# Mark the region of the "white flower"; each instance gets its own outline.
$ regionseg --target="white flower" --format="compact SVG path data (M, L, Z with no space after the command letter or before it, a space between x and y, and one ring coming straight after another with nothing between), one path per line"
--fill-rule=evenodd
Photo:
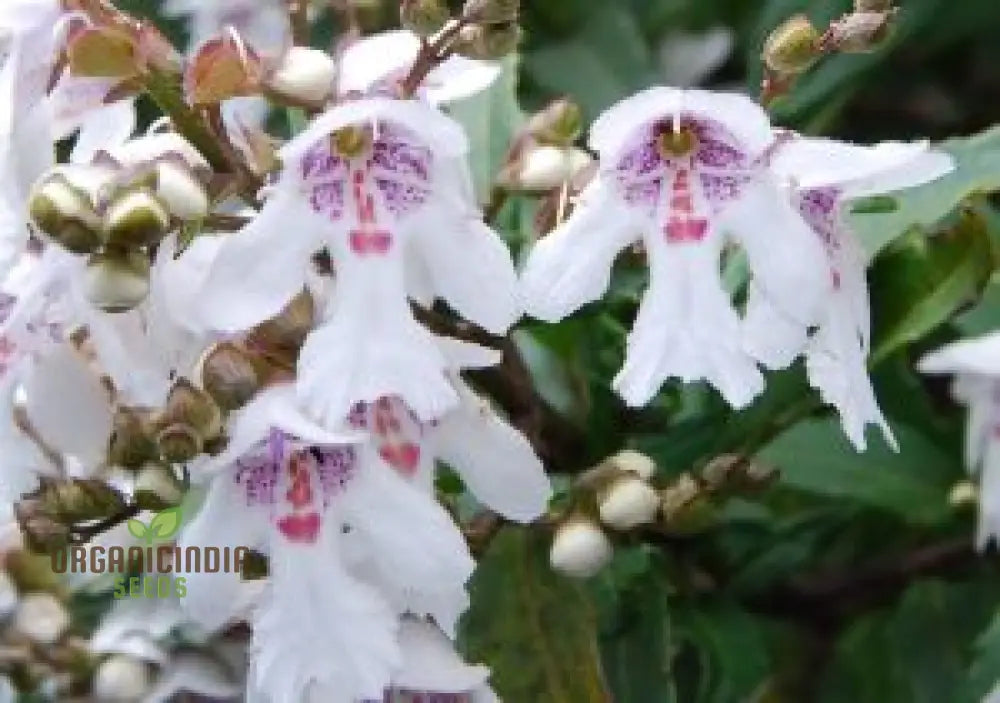
M600 155L600 170L569 219L535 246L521 275L523 296L528 313L546 321L558 321L584 304L600 298L608 288L612 263L618 253L641 238L649 261L650 281L628 341L626 362L612 384L630 406L645 405L669 377L687 381L708 380L735 408L747 405L763 388L763 379L755 363L740 346L740 321L720 280L720 258L728 236L743 247L755 277L791 318L810 325L816 322L830 284L820 273L825 267L822 249L765 167L774 136L764 111L746 97L654 87L611 107L593 126L590 143Z
M865 256L850 228L846 210L855 198L887 193L921 184L946 174L954 167L950 156L930 149L928 143L885 143L869 148L822 139L793 138L776 150L771 169L788 185L792 201L825 249L832 288L817 330L807 339L807 328L784 314L775 300L754 281L750 283L744 334L746 349L769 368L785 368L804 347L809 383L820 391L824 401L838 409L846 435L860 452L865 448L865 426L870 423L880 426L887 442L895 449L894 437L879 408L865 368L870 345L870 314L865 272Z
M979 521L976 542L979 550L985 550L992 540L1000 545L1000 362L1000 333L995 332L984 336L951 344L923 358L917 367L923 372L932 374L949 373L958 374L952 390L956 398L968 408L965 450L965 461L970 474L979 477L980 488Z
M346 49L340 58L341 72L339 89L342 94L367 93L380 87L391 89L405 78L417 58L420 47L420 37L408 30L394 30L373 35L355 42ZM488 88L501 75L500 63L475 60L453 55L434 68L423 81L419 89L420 94L431 103L441 105L464 100Z
M235 418L229 448L211 463L222 467L211 482L203 508L182 534L181 545L244 546L261 550L269 556L269 583L253 610L253 687L274 700L300 700L307 689L330 701L380 696L400 662L397 613L377 590L354 575L345 563L344 546L347 539L395 567L417 592L443 593L461 590L474 567L466 545L447 513L422 491L406 482L364 445L364 435L329 432L305 417L296 407L293 388L280 385L262 393ZM186 574L188 591L182 603L197 622L209 627L226 619L240 600L240 575Z
M508 250L500 238L484 225L473 201L466 163L467 141L458 125L431 107L414 100L371 98L339 105L323 115L280 152L286 167L263 210L246 229L227 238L214 262L201 295L205 323L221 331L243 330L278 313L305 285L312 254L325 246L332 255L337 277L336 293L327 317L307 339L298 363L298 393L310 410L331 427L339 424L355 403L399 395L424 421L438 417L458 400L445 376L446 362L431 337L414 319L407 300L408 278L418 271L434 292L457 311L494 333L503 333L517 317L516 277Z

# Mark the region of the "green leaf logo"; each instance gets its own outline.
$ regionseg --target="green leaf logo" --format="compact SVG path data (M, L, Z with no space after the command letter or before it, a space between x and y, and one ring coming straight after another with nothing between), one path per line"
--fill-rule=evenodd
M129 519L127 525L129 531L133 536L150 544L157 540L166 540L174 536L180 528L182 515L180 506L166 509L158 513L152 520L148 526L140 520L134 519Z

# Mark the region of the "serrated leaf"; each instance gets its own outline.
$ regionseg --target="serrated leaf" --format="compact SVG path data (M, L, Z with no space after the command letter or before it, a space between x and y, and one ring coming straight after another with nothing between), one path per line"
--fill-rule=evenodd
M147 535L148 529L146 524L136 519L129 519L127 523L127 527L130 534L134 537L141 540L145 540Z
M914 342L948 319L962 306L977 299L989 280L994 268L995 253L985 220L981 214L970 210L960 214L955 225L939 235L928 237L918 230L912 230L879 257L872 269L870 277L873 303L874 341L870 362L873 366L908 343Z
M180 506L166 509L158 513L151 522L149 528L149 532L151 539L168 539L176 534L180 528L182 515Z
M507 527L495 537L470 584L472 605L462 623L462 644L469 660L487 662L492 670L491 682L502 700L538 703L611 703L599 669L594 613L585 593L579 584L552 571L548 563L548 537L526 528Z

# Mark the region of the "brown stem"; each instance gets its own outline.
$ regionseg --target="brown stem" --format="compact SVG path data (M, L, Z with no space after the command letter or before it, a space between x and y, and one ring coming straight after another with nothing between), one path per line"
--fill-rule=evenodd
M308 0L287 0L288 11L293 41L296 46L309 46L310 40L310 29L308 15Z

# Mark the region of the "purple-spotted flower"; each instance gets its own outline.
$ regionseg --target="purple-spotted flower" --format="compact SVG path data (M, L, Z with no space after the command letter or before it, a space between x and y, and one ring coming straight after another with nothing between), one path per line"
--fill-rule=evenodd
M277 386L261 394L234 419L229 447L206 468L214 474L202 509L183 532L181 545L251 547L269 556L269 579L252 612L253 629L251 687L270 701L324 700L350 702L382 695L402 661L397 635L399 614L375 587L354 573L346 561L348 543L389 562L416 591L447 592L462 588L474 565L463 538L445 511L378 458L356 433L334 433L319 426L299 411L291 386ZM236 613L226 607L241 602L240 591L248 587L237 574L188 574L188 592L183 604L202 626L210 628Z
M865 254L850 227L848 216L851 201L913 187L941 177L954 168L951 156L930 149L928 143L884 143L870 148L828 140L791 137L776 150L771 169L787 184L791 200L824 248L827 259L826 274L832 287L817 329L807 339L808 329L785 313L775 299L754 279L749 284L744 334L746 349L769 368L784 368L804 349L809 382L840 415L845 433L859 452L865 449L865 428L869 423L879 425L889 446L896 447L894 437L878 406L866 369L870 343L870 317Z
M280 152L285 166L262 211L250 225L227 239L213 263L202 292L204 321L218 331L243 330L278 313L305 285L312 255L325 248L332 256L337 289L322 322L307 339L298 364L298 392L308 409L329 426L339 426L356 402L370 402L386 396L399 396L424 421L439 417L459 399L445 375L447 363L430 334L413 319L407 292L420 281L420 288L442 298L459 313L495 333L503 333L518 316L516 277L508 250L501 239L483 223L474 201L465 158L468 143L459 125L421 101L376 97L343 103L324 114Z
M591 144L600 156L600 170L568 220L534 246L522 274L522 292L527 313L547 321L559 321L584 304L600 298L608 288L613 260L622 250L642 239L649 265L649 284L627 343L626 361L612 385L630 406L645 405L669 377L686 381L707 380L735 407L745 406L764 388L763 376L740 344L740 321L720 278L722 252L728 241L743 248L756 281L790 318L806 325L817 323L829 287L821 245L798 216L766 166L775 138L764 110L744 96L654 87L619 103L604 113L591 129Z
M978 338L959 341L924 357L918 364L919 371L929 374L956 374L953 390L954 397L968 409L965 449L965 460L968 471L979 478L979 522L976 540L979 550L985 550L991 541L1000 544L1000 361L1000 333L994 332Z

